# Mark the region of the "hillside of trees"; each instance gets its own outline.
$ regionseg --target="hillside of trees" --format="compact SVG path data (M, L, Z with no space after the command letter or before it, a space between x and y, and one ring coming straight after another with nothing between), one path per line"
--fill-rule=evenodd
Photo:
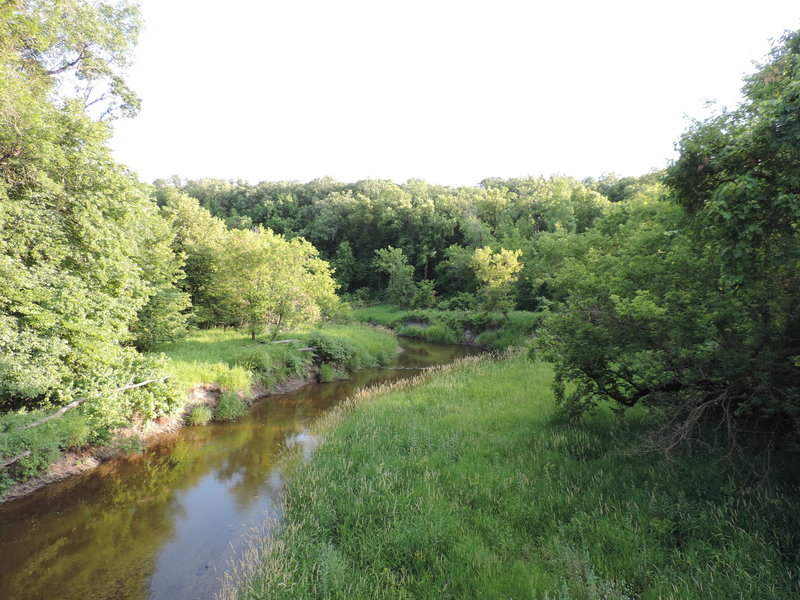
M731 436L797 446L800 429L800 120L800 33L787 34L745 84L743 105L692 126L679 141L680 157L664 172L633 178L607 176L581 181L564 176L484 179L478 186L453 188L415 180L401 184L374 179L345 184L326 178L305 183L160 180L149 186L111 158L108 142L113 118L134 116L139 102L123 80L139 26L134 6L57 0L3 3L0 7L0 398L4 433L78 399L93 398L83 409L91 424L88 431L65 430L58 445L99 438L135 413L151 419L179 404L179 391L164 380L160 358L143 352L165 341L179 339L190 326L244 326L253 338L342 313L341 294L352 303L386 301L403 306L460 310L536 310L544 314L531 351L556 364L559 398L565 414L576 416L609 399L622 409L641 404L665 414L667 446L693 436L696 424L708 418L722 421ZM8 435L0 443L0 455L13 457L26 447L26 436ZM160 380L147 387L116 391L146 380Z

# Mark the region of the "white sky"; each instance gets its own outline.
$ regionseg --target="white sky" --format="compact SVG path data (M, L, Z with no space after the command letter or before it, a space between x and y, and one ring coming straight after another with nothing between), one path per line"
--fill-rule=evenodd
M145 27L128 80L144 101L138 118L117 123L113 144L116 158L136 171L145 182L175 174L185 178L217 177L227 179L304 181L328 175L347 182L365 178L384 178L402 182L414 177L445 185L473 185L485 177L564 174L581 178L611 172L633 176L664 167L674 155L673 145L687 125L686 116L703 117L707 98L732 107L738 100L741 80L770 49L770 39L800 27L800 3L796 0L672 0L668 1L472 0L142 0Z

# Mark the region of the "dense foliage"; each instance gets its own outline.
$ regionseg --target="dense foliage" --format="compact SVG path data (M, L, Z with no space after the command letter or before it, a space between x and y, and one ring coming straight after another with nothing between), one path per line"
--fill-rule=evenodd
M171 249L173 234L138 181L112 160L107 143L110 132L106 124L88 116L93 111L108 117L133 111L137 104L120 77L137 29L136 10L125 2L112 6L65 0L50 2L5 2L0 9L0 263L0 405L4 410L56 405L151 377L159 368L158 362L135 351L174 336L183 329L188 299L178 288L182 265ZM175 398L163 388L155 391L135 390L118 398L111 393L96 402L96 411L106 423L133 409L151 415L168 408Z
M200 204L232 227L248 228L260 224L290 238L299 236L310 241L331 264L343 292L354 294L356 298L382 299L408 306L433 304L435 297L448 298L460 293L475 293L477 288L471 257L477 248L489 247L496 252L506 249L523 252L538 233L546 231L581 232L591 226L609 204L603 196L585 184L566 177L538 178L486 179L477 187L450 188L415 179L401 185L388 181L368 180L345 184L326 178L303 184L295 182L264 182L257 185L208 179L199 181L161 180L155 183L160 203L167 203L179 190L199 200ZM528 285L522 283L515 288L517 305L526 308L536 306Z
M179 387L165 380L164 358L141 352L184 335L188 323L247 325L254 334L269 324L272 334L299 321L312 321L336 309L335 285L328 267L310 244L299 239L287 240L270 232L231 232L190 198L175 194L158 207L150 188L112 159L108 143L111 132L108 120L135 114L139 103L122 78L139 29L138 10L130 1L16 0L0 5L0 412L11 413L0 419L0 458L10 460L20 475L44 466L61 447L108 441L109 431L137 417L146 420L172 411L183 402ZM28 428L48 411L85 401L68 419ZM147 387L117 389L149 380Z
M724 420L730 432L764 433L773 439L796 440L800 430L798 329L800 185L800 104L797 91L800 79L800 43L796 34L787 34L757 73L747 79L742 106L691 126L679 143L680 156L666 172L637 178L609 176L579 182L565 177L483 180L478 187L450 188L413 180L401 185L386 181L360 181L349 185L324 178L307 183L247 183L212 180L156 182L157 194L163 199L181 189L233 227L269 226L288 237L304 236L330 261L343 290L355 300L384 300L404 308L480 309L504 312L520 308L547 311L537 344L557 366L558 395L567 414L580 415L608 398L623 408L643 403L663 413L669 423L667 445L691 436L695 424L709 416Z
M800 441L800 312L800 151L800 34L787 35L764 66L744 86L746 100L739 108L694 125L680 140L680 158L666 171L667 198L640 193L628 202L618 204L590 231L580 236L549 235L541 238L538 251L545 266L539 278L561 302L546 321L541 342L558 367L560 397L575 414L609 397L624 407L642 403L662 409L672 422L667 443L672 444L693 434L693 425L707 415L724 422L733 440L764 432L772 440Z

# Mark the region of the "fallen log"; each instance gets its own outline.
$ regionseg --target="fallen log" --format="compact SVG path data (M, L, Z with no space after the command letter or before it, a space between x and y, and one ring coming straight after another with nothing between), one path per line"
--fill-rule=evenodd
M173 376L168 376L161 378L147 380L139 383L126 385L107 392L103 392L87 398L76 400L62 407L55 412L32 423L26 425L21 429L29 429L49 421L60 417L70 410L80 405L88 400L96 398L105 394L132 389L144 386L154 382L163 381Z
M0 463L0 470L11 464L23 458L32 454L32 450L28 450L24 452L8 459L4 459L2 463Z
M162 378L148 380L134 384L129 384L107 392L102 392L88 398L80 399L74 401L62 407L55 412L20 428L24 430L32 428L52 420L59 418L72 409L91 399L96 398L105 394L137 388L156 382L163 381L173 376L167 376ZM32 450L27 450L15 456L4 459L0 463L0 470L32 454Z

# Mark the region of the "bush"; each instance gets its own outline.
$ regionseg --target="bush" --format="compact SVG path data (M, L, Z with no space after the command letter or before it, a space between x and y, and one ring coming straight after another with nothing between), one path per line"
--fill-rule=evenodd
M198 405L193 408L187 419L188 425L195 426L206 425L212 420L212 410L208 406L202 405Z
M247 406L239 395L234 392L226 392L221 395L219 403L214 416L215 420L222 421L234 421L246 415L248 411Z
M356 353L356 349L355 345L346 340L338 339L320 332L315 332L309 337L308 342L309 346L315 348L315 355L317 360L321 362L330 363L334 366L339 367L347 367Z
M320 366L319 377L319 381L323 383L346 379L345 373L328 363L322 363Z
M435 284L433 280L421 280L416 286L411 302L412 307L424 309L432 307L436 301Z
M478 304L475 295L468 292L462 292L453 295L449 298L439 301L437 305L438 310L446 311L461 310L475 310Z
M272 358L266 352L255 349L249 349L239 352L234 358L234 364L247 370L259 373L266 373L270 372L273 366Z
M286 362L287 371L293 375L301 376L306 374L308 364L308 360L305 356L298 354L292 354Z

